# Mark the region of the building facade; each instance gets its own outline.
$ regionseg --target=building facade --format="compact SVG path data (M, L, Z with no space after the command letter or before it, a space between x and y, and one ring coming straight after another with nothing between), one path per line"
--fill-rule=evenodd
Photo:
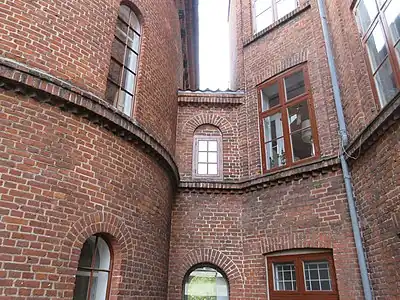
M229 0L231 89L226 91L198 90L198 0L46 1L5 0L0 9L0 299L191 299L346 299L400 299L400 5L397 0L268 0Z

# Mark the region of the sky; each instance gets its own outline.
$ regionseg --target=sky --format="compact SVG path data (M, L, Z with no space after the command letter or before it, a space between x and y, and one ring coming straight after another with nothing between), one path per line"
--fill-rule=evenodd
M218 89L224 90L228 88L229 82L229 57L228 16L228 0L199 0L199 54L200 76L200 89L204 89L208 88L213 90Z

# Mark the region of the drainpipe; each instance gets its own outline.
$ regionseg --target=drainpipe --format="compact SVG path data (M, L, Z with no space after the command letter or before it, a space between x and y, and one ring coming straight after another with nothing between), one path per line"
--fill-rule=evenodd
M361 238L360 230L358 224L358 218L356 210L353 189L348 164L344 155L343 149L348 145L348 138L344 116L341 99L340 92L331 44L326 14L325 9L324 0L318 0L319 12L322 25L324 41L325 43L328 62L330 72L334 98L339 126L340 143L342 148L340 150L340 159L344 180L350 215L355 243L357 252L358 262L360 270L365 300L373 300L372 291L368 275L366 260Z

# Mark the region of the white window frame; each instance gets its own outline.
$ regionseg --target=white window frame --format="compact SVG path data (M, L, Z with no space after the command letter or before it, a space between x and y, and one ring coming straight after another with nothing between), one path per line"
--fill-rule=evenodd
M192 163L193 161L192 170L192 177L196 179L208 179L221 180L223 177L223 164L222 141L222 136L211 136L199 135L195 135L193 142L193 152ZM198 169L197 171L198 166L199 152L199 141L217 141L217 174L198 174Z

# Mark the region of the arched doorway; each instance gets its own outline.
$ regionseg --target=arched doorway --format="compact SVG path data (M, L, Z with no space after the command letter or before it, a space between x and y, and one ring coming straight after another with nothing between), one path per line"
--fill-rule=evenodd
M229 288L227 279L223 272L212 266L209 265L205 266L198 266L193 268L189 270L185 277L184 286L184 300L229 300Z

